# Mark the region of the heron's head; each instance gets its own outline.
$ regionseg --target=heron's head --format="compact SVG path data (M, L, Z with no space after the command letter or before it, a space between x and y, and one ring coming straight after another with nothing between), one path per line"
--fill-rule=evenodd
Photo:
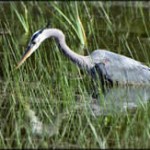
M48 30L45 28L40 30L39 30L35 32L32 36L26 49L23 55L16 68L19 68L25 61L30 55L31 57L31 55L40 45L47 37L46 38L45 30Z

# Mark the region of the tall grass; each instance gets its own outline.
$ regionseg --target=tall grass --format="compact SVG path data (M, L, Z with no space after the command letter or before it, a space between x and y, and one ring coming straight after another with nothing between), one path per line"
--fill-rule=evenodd
M149 37L149 21L145 15L149 10L144 10L140 4L135 7L111 7L111 3L93 2L21 2L13 2L6 4L2 4L1 14L3 14L3 22L0 29L12 31L9 35L2 35L2 43L0 51L2 53L1 76L2 80L1 97L1 112L0 118L1 122L0 135L0 148L46 148L50 147L57 148L144 148L150 148L149 139L150 132L149 119L149 104L141 104L134 113L126 111L115 113L112 112L100 115L96 115L91 107L91 103L95 103L92 97L92 86L90 78L86 73L80 70L59 52L58 48L54 40L48 40L43 43L37 52L33 54L19 70L14 69L16 64L19 60L25 49L31 35L40 28L44 27L49 19L52 27L59 28L63 31L66 36L66 40L69 46L76 52L82 54L88 54L95 49L99 48L106 49L129 56L148 64L149 62L149 43L142 39ZM101 99L96 101L102 101L105 108L105 98L101 92ZM136 30L133 25L136 21L140 23Z

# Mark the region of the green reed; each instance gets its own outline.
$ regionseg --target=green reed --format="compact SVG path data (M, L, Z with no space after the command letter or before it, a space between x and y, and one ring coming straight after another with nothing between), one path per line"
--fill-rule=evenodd
M135 7L129 7L125 6L115 7L109 2L104 3L100 2L59 2L11 2L7 4L1 4L3 17L4 22L1 23L1 29L12 31L7 35L1 35L2 46L0 50L2 63L0 67L2 71L2 85L1 92L2 96L1 103L1 111L0 148L63 148L150 148L149 139L150 132L149 119L149 104L141 104L134 113L126 111L121 113L110 113L107 115L96 116L91 108L90 104L92 100L92 87L91 78L83 71L78 68L59 52L58 48L54 40L50 39L46 40L34 54L16 71L15 66L20 59L26 47L31 35L36 31L46 25L48 20L51 22L51 27L60 28L66 36L66 40L69 46L76 52L83 55L87 55L94 50L99 48L106 49L137 59L149 64L149 50L150 46L143 39L149 35L149 22L147 12L141 4L137 3ZM102 99L105 107L105 100L102 93L100 93ZM33 119L36 126L32 124ZM140 22L136 26L133 24ZM42 127L38 124L42 123Z

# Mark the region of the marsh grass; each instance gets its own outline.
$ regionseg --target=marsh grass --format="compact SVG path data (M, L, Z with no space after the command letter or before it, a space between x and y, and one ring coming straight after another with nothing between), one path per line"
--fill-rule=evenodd
M90 78L85 72L80 70L60 53L54 40L47 40L40 46L39 50L35 53L17 70L14 69L16 64L20 59L30 37L37 29L44 27L49 19L52 27L62 29L65 34L68 45L76 52L85 55L98 48L104 48L142 61L149 65L149 55L150 43L143 39L148 37L149 33L149 16L144 15L147 13L150 14L148 9L144 10L142 6L138 3L136 7L111 7L111 2L106 3L98 2L20 2L13 2L6 4L1 4L1 13L3 14L1 26L2 29L11 31L10 35L2 35L1 56L2 56L1 71L2 84L1 93L1 109L0 118L1 122L0 135L0 148L45 148L49 147L58 148L150 148L149 140L150 136L149 115L150 115L149 104L141 104L134 113L126 111L121 113L110 113L107 115L96 116L90 107L92 86ZM36 129L40 127L40 121L42 124L42 130ZM103 104L105 107L105 101L102 93ZM136 21L140 23L135 25Z

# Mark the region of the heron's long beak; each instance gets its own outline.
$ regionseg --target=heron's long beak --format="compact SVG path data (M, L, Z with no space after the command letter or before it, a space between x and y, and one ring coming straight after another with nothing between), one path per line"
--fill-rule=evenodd
M33 52L31 47L28 47L23 55L22 59L20 60L16 67L17 70L25 61Z

